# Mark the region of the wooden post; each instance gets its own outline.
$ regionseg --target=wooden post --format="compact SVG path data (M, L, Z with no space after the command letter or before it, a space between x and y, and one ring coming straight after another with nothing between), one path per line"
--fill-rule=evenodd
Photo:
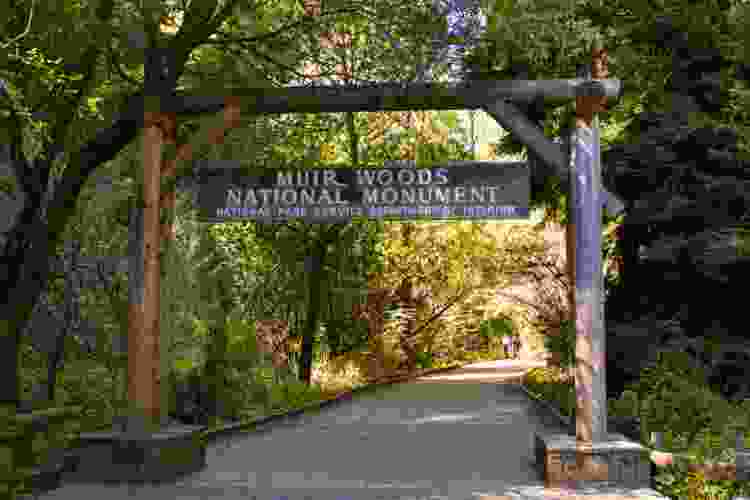
M601 231L602 207L599 138L596 113L602 110L606 100L598 97L577 97L576 102L576 141L574 147L575 158L571 185L576 234L575 256L576 354L575 386L576 390L576 438L579 450L578 458L582 473L592 467L591 456L592 444L606 439L606 414L607 410L605 384L605 338L602 297ZM596 45L592 49L591 78L596 79L607 78L607 52L603 47Z
M174 237L173 226L173 211L175 204L175 191L161 193L162 174L167 178L175 174L177 161L189 161L194 148L188 143L177 145L175 158L162 161L162 151L164 144L177 144L177 126L175 113L146 112L144 116L143 161L143 193L144 207L136 206L132 210L131 242L130 246L131 264L129 272L130 290L130 299L128 347L128 397L139 413L131 416L140 418L144 416L158 423L163 418L161 407L165 401L160 382L162 375L159 336L161 266L159 256L163 244L169 244ZM227 131L239 125L239 99L228 95L224 109L222 126L206 130L210 144L221 144ZM161 221L161 212L172 215ZM129 425L141 426L131 419Z
M569 183L569 191L567 209L568 222L565 233L566 241L566 268L568 275L570 285L568 289L569 315L568 319L571 325L575 325L576 315L576 295L575 291L576 277L575 271L576 255L575 251L576 247L576 237L575 214L573 203L573 194L575 187L575 177L571 174L568 181ZM566 158L570 172L574 171L572 150L575 143L576 137L573 131L568 131L568 137L564 137L566 148ZM571 376L571 370L566 368L566 376Z
M131 278L136 278L130 288L128 351L128 397L131 408L127 427L128 431L147 431L161 424L161 392L160 388L161 368L159 320L160 312L161 195L162 152L166 137L174 137L175 116L164 113L164 106L169 104L176 85L175 56L169 48L151 48L145 53L144 68L144 85L146 97L144 101L142 193L142 207L136 206L133 213L136 219L133 228L142 232L137 235L131 235L132 258L139 261L132 266Z
M130 301L130 329L128 343L128 398L137 413L132 417L158 420L160 416L160 392L159 388L160 368L159 334L160 286L160 266L159 255L161 239L160 222L160 208L161 156L163 141L163 117L160 113L144 112L143 161L143 180L142 241L143 283L142 292L135 294L136 301Z

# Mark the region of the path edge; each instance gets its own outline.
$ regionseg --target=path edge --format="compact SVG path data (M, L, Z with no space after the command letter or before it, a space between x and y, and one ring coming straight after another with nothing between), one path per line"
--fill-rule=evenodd
M297 409L283 411L245 421L233 423L209 430L204 430L204 437L209 442L213 442L240 434L249 433L267 429L269 425L285 422L300 417L309 412L320 410L353 400L354 396L363 395L376 389L405 382L409 382L421 377L428 375L453 371L460 369L467 365L473 364L475 362L468 362L457 366L449 367L418 370L412 373L386 377L375 382L342 392L331 398L314 402Z

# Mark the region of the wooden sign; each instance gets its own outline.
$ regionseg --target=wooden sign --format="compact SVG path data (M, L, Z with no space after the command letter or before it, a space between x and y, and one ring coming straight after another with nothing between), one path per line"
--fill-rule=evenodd
M255 170L253 176L236 169L204 169L200 172L198 205L200 220L207 222L220 222L249 219L270 222L298 219L313 223L326 223L346 221L355 218L384 219L527 219L529 215L530 177L526 162L450 162L426 168L401 167L313 169L277 171L271 170Z

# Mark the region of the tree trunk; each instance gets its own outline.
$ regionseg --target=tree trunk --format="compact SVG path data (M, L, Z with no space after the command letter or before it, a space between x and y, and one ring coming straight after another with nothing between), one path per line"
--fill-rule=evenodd
M416 291L411 278L405 278L402 282L398 292L400 299L402 311L404 314L400 338L400 345L406 357L406 362L407 368L410 372L416 368L416 348L414 334L416 327ZM402 237L404 246L411 248L414 246L414 233L416 229L415 224L406 222L402 224Z
M416 306L416 317L419 324L424 326L429 320L433 311L433 303L431 295L427 289L421 289L420 288ZM426 353L432 353L434 348L435 335L434 331L426 330L423 335L423 342L419 342L418 344Z
M225 377L225 362L226 358L228 341L226 333L226 323L222 321L218 321L210 328L211 336L211 343L208 358L206 361L205 374L210 388L209 409L209 415L218 417L224 414L224 409L220 407L220 402L224 401Z
M314 339L318 329L321 311L320 288L322 273L321 271L322 267L325 248L321 243L315 250L311 258L311 262L312 266L308 269L309 282L308 283L308 305L307 316L303 333L301 349L299 378L302 383L311 384Z
M406 357L406 366L410 372L416 368L416 361L417 349L415 336L416 326L416 309L415 290L412 281L408 278L403 281L399 291L402 313L403 312L401 333L399 337L401 347Z
M66 291L65 322L64 329L56 340L55 350L49 355L48 362L48 379L47 386L49 403L53 406L57 379L57 372L63 359L65 339L75 330L73 325L77 322L79 314L80 288L75 285L75 276L77 260L80 254L80 242L73 241L68 251L69 257L67 261L68 268L66 273L65 280Z
M0 321L0 360L0 378L4 381L0 390L0 405L16 408L20 401L20 383L18 370L19 366L19 333L24 322L23 319L13 315L14 307L7 300L2 312L2 318Z
M0 386L0 406L9 406L13 409L17 408L21 397L19 351L21 335L30 321L32 313L48 280L49 272L49 249L54 246L54 242L48 240L48 225L37 216L41 205L41 193L36 193L27 202L19 217L18 222L9 233L0 260L0 378L3 382Z

